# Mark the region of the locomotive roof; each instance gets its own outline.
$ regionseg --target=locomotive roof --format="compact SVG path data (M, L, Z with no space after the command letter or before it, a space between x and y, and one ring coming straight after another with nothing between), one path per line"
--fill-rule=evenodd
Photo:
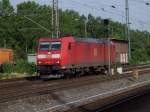
M113 38L111 38L111 41L116 42L128 43L128 40L119 39Z
M93 43L109 43L109 40L106 38L98 38L100 39L92 38L82 38L69 36L68 37L74 38L75 41L80 42ZM65 38L63 37L61 38L41 38L38 40L43 41L58 41L62 39L63 38ZM117 42L128 43L128 42L129 41L125 40L118 39L112 38L109 39L113 42ZM64 36L66 37L68 36Z
M99 39L93 38L76 38L74 39L78 42L82 42L95 43L107 43L108 41L108 40L103 38Z
M47 38L40 38L39 41L57 41L62 39L60 38L51 38L45 37Z

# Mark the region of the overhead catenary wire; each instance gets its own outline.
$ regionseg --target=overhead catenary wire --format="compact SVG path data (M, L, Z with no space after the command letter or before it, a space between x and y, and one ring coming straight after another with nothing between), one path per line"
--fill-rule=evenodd
M98 11L101 11L115 15L117 15L121 17L126 17L124 15L116 13L115 11L115 13L111 11L110 11L103 7L99 8L97 8L93 5L85 4L87 3L79 2L74 0L70 0L73 1L75 3L76 1L76 4L84 6L89 8L94 9ZM144 2L146 1L138 0L133 0L131 1L137 1ZM27 11L29 10L27 10L21 10L21 12L24 11L22 12ZM102 5L108 6L110 5L103 4ZM63 0L60 1L63 2ZM114 6L116 6L115 4ZM19 11L20 11L20 10L19 9ZM118 11L119 13L119 10ZM44 14L45 14L45 13L44 12ZM48 13L47 12L47 14L48 14ZM148 14L148 13L147 12L147 14ZM36 17L36 14L35 15ZM37 13L37 15L38 15L38 14Z
M43 29L48 32L52 32L50 30L38 23L30 18L26 16L23 17L25 18L37 25Z
M143 0L130 0L134 2L144 3L145 4L150 3L150 0L145 1Z
M118 11L117 13L107 10L107 9L102 7L98 8L90 4L91 5L81 2L76 1L74 0L70 0L73 2L78 4L79 6L79 4L85 7L86 7L97 10L98 11L102 11L110 14L116 15L120 17L125 18L125 14L119 14L119 12L118 14L119 10ZM150 23L143 21L139 19L132 17L131 15L130 18L132 21L135 21L139 23L140 24L144 23L146 25L150 25ZM121 12L126 13L124 11ZM101 12L99 12L99 13L100 13ZM122 22L123 22L123 21L122 20Z
M124 15L123 15L119 13L118 12L119 12L121 11L117 10L118 11L116 14L116 12L110 11L105 8L102 7L98 9L99 8L97 8L93 5L89 5L85 3L71 0L75 3L76 2L76 4L80 5L84 6L83 5L86 7L97 10L97 11L101 11L111 14L119 16L125 18ZM102 4L104 7L107 6L108 6L110 5ZM139 1L143 3L146 2L141 0ZM137 1L138 1L140 0L138 0L131 0L136 2ZM117 7L119 6L113 5L111 5ZM148 13L145 13L145 15L148 15ZM131 19L136 19L132 17L131 17ZM63 2L63 1L64 0L60 1ZM120 12L122 13L122 11ZM82 4L80 4L80 3L81 3ZM143 10L143 9L142 8L142 10ZM19 11L20 11L20 10L19 9ZM26 9L26 11L27 11L27 10ZM22 12L22 11L21 10L21 12ZM23 10L23 12L24 12L24 11ZM125 13L125 12L124 11L124 13ZM36 14L35 15L36 17Z
M113 12L113 10L110 11L106 8L108 7L102 7L102 6L99 8L98 8L93 5L81 2L79 2L75 0L70 0L74 2L72 3L75 3L79 5L81 5L85 7L90 8L94 10L97 10L98 12L102 11L112 15L115 15L116 17L116 15L120 17L125 18L125 17L126 16L121 13L120 15L119 9L117 12ZM144 21L137 18L135 18L131 16L130 17L132 21L136 21L140 24L143 24L144 22L144 25L150 24L149 23ZM148 0L149 1L140 0L130 0L134 2L145 3L150 1ZM102 4L102 5L106 6L110 6L108 5ZM31 13L30 15L35 16L39 14L32 15ZM60 1L60 0L59 1L59 2L63 2L63 0ZM113 5L117 7L119 7L115 5L117 4ZM149 15L147 14L149 13L145 14L145 15ZM49 13L44 13L47 14ZM123 20L122 22L124 22Z
M125 17L124 16L118 13L113 13L115 12L110 11L103 7L98 8L93 6L94 5L90 5L86 3L80 2L74 0L70 0L73 2L81 5L95 10L100 11L101 11L111 14L116 15L121 17ZM101 12L99 12L99 13L100 13Z

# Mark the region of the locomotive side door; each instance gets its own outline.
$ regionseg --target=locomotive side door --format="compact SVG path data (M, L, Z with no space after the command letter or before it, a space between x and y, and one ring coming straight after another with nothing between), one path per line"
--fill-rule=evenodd
M71 42L68 44L68 63L69 67L73 67L75 64L75 43Z

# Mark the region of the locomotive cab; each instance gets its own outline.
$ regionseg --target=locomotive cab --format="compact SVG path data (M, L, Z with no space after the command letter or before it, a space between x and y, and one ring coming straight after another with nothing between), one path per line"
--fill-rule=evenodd
M39 41L38 51L37 58L37 72L39 72L41 74L45 74L50 73L48 74L54 73L58 71L60 67L61 49L61 41L53 40L55 41Z

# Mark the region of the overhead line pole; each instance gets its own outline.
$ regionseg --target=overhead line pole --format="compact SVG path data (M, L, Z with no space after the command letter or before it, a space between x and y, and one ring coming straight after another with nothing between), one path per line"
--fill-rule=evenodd
M127 0L125 0L125 4L126 18L126 26L125 31L126 39L127 39L129 43L128 48L128 58L131 59L131 43L130 30L130 25L129 12L129 1Z
M54 36L54 0L52 0L52 12L50 13L52 13L51 17L52 15L51 20L51 25L52 29L51 27L52 33L52 39Z
M59 13L58 4L58 0L56 0L56 33L57 39L59 36Z
M56 36L57 39L59 36L59 13L58 4L58 0L52 0L52 22L51 20L52 28L52 37Z
M87 28L88 18L87 16L84 24L85 24L85 38L87 38Z

